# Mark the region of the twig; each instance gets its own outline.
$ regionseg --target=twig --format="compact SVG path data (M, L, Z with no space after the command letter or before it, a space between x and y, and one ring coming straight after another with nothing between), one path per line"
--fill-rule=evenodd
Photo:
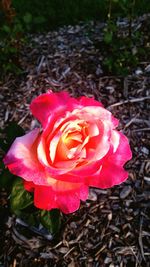
M129 87L128 82L128 77L125 77L123 83L123 94L126 99L128 95L128 85Z
M60 78L59 77L58 81L59 83L62 79L63 81L63 77L64 79L70 71L71 69L69 66L62 74Z
M143 123L148 124L146 125L150 127L150 120L139 119L135 119L134 122L137 123Z
M150 182L150 177L148 177L144 176L144 180L148 182Z
M137 132L146 131L150 131L150 128L141 128L139 129L135 129L131 131L133 132Z
M107 109L118 106L125 104L132 103L140 102L146 100L150 99L150 96L145 97L137 98L136 98L123 101L119 102L118 102L107 107Z
M95 256L98 256L106 247L106 245L104 245L96 252Z
M136 116L131 119L125 126L124 129L128 128L134 121L135 123L136 118L137 118L139 114L140 113L136 114Z
M72 247L64 256L65 259L70 253L71 252L76 248L74 247Z
M18 123L19 126L27 117L28 117L29 113L28 111L27 114L22 118L21 119Z
M9 109L7 108L5 115L4 121L6 122L8 120L9 114Z
M41 70L42 65L44 62L45 58L44 54L41 58L39 65L37 67L37 73L39 74Z
M16 267L17 262L15 258L13 262L13 267Z
M139 234L139 238L138 239L141 252L141 254L143 258L144 262L145 260L144 251L143 247L142 236L142 230L143 220L143 216L140 221L140 227Z

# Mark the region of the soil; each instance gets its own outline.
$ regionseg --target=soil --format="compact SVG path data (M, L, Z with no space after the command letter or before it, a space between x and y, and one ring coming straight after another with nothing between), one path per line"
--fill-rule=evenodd
M5 126L8 122L14 120L26 130L32 129L38 124L29 112L29 104L34 97L45 92L50 88L54 91L66 90L75 97L85 95L89 97L94 96L96 100L101 101L105 107L111 111L120 121L119 128L129 139L134 158L125 165L129 173L129 178L125 183L106 190L91 188L88 200L82 204L78 211L66 216L62 214L62 229L60 234L56 239L51 241L27 228L23 235L21 230L22 224L9 210L9 195L2 189L0 200L1 204L0 241L1 250L0 257L0 266L23 267L28 266L76 267L80 266L91 267L150 267L150 192L150 118L150 61L145 59L125 77L107 74L104 70L102 64L104 57L99 49L95 48L95 44L102 39L103 23L91 23L74 26L65 26L57 31L30 36L30 41L21 51L20 61L23 72L20 76L8 75L0 85L1 93L0 97L1 101L0 108L1 127ZM148 18L142 17L133 26L141 24ZM124 21L126 28L128 22Z

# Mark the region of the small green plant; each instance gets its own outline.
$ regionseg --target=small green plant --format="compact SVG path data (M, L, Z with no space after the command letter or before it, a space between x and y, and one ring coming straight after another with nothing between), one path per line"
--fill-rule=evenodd
M132 29L132 24L134 13L135 2L134 0L130 2L130 4L128 0L120 0L122 1L114 0L109 0L108 7L108 11L106 27L104 29L104 36L103 41L101 44L101 50L103 51L104 57L103 66L106 71L110 73L114 73L118 75L127 75L131 70L135 68L139 61L139 55L138 50L140 46L141 34L139 31L133 32ZM114 5L118 5L123 11L128 19L128 27L125 31L119 32L119 26L117 26L117 18L113 16L113 9Z
M20 37L23 30L22 26L19 20L17 20L16 15L15 9L12 6L11 0L3 0L1 4L1 7L3 11L3 16L2 25L0 29L0 55L1 69L1 73L2 77L5 74L9 72L13 72L18 73L20 72L19 55L19 51L22 41Z
M20 20L16 14L15 10L12 6L11 0L3 0L1 6L2 4L2 19L1 23L2 25L0 28L0 54L1 72L1 76L3 76L10 72L12 73L19 74L23 71L21 70L20 57L20 52L25 43L27 38L23 36L25 31L30 31L31 27L32 20L32 16L29 12L25 13L23 17Z
M18 75L21 71L19 59L20 48L22 47L24 40L21 36L22 32L23 34L23 29L21 24L17 21L11 26L7 24L4 24L1 29L1 35L0 33L1 38L0 47L0 58L2 71L1 73L2 75L7 73L10 72L17 73Z
M103 63L104 67L109 71L107 72L115 73L119 75L126 75L134 68L135 68L139 61L137 46L138 46L138 42L140 37L133 36L132 40L129 36L127 36L123 37L118 35L118 27L114 24L116 23L112 23L110 28L109 24L109 28L105 28L104 35L104 44L105 50L103 51L105 56L104 55L105 58ZM135 45L136 42L136 47Z

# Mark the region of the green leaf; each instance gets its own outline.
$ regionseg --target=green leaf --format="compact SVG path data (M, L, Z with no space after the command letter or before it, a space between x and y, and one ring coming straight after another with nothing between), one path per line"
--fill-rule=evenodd
M1 172L0 177L0 187L3 188L10 189L14 180L13 177L13 175L7 170L9 169L5 169Z
M0 169L4 170L5 168L5 166L1 158L0 161Z
M9 123L9 124L4 130L0 130L1 137L0 138L0 147L3 151L7 152L7 151L12 143L15 139L17 137L21 136L25 134L24 130L15 122L13 121Z
M41 24L45 22L46 21L45 17L41 16L38 16L34 18L34 23L37 24Z
M38 209L37 209L32 205L31 205L26 208L22 210L16 210L18 211L14 213L25 222L31 226L33 226L38 227L39 225L39 213Z
M23 20L26 24L30 24L32 20L32 15L31 14L27 12L24 16L23 19Z
M3 25L2 30L7 33L10 33L11 32L11 28L9 26L5 25Z
M104 35L104 41L107 45L108 44L112 42L113 33L109 31L107 31Z
M8 126L7 126L5 130L7 135L7 140L10 142L8 143L12 143L16 137L22 136L24 133L24 131L21 126L19 126L16 122L12 121L13 122L10 122Z
M7 144L5 139L1 138L0 139L0 148L4 151L6 152L8 149L8 144Z
M12 211L18 215L20 210L24 209L33 203L33 198L31 194L24 189L24 187L22 179L18 178L17 178L14 183L12 189L10 201Z
M60 215L60 211L58 209L54 209L50 211L42 210L41 213L41 222L44 227L48 229L50 233L54 234L58 233L58 232L60 228L61 222Z

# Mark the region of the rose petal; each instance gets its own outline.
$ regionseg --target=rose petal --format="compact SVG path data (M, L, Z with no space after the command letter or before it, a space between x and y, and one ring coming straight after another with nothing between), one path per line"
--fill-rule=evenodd
M67 193L67 197L66 194L59 194L57 197L57 203L59 203L59 207L63 213L67 214L72 213L79 209L80 204L80 200L76 194L74 193L76 192L69 192L71 193Z
M118 119L114 118L111 113L111 112L100 106L90 107L91 106L87 106L83 108L82 107L82 112L85 112L85 117L87 113L88 114L94 115L93 116L94 119L98 119L104 122L104 121L110 124L111 128L117 127L119 122Z
M48 151L48 148L46 147L45 140L41 137L40 141L37 147L37 156L40 162L43 166L49 166L49 164L47 158L46 152Z
M49 147L49 153L52 163L54 162L56 154L57 147L59 142L62 135L63 134L59 131L54 137L51 141ZM63 149L62 152L64 151Z
M128 172L123 169L123 167L118 166L114 163L115 164L109 164L109 161L108 164L103 165L101 169L100 167L99 173L98 171L94 176L87 179L87 184L90 186L101 188L103 189L112 187L112 186L121 184L123 182L128 178Z
M64 112L67 110L71 110L75 107L73 106L77 106L77 100L73 98L70 97L68 93L64 91L57 93L52 93L51 91L48 93L46 93L39 96L33 100L30 106L30 108L32 112L33 115L40 121L44 128L48 126L49 120L50 115L52 115L63 111Z
M41 184L45 183L45 175L44 170L42 166L39 162L37 158L37 145L39 138L39 129L34 129L34 130L25 135L21 137L16 138L14 142L10 148L4 159L4 162L12 173L23 178L28 181L33 181L34 183Z
M113 147L113 153L116 152L117 149L119 145L120 140L120 136L118 131L112 130L111 135L111 137L110 141Z
M100 106L103 107L103 104L102 103L97 101L93 98L88 98L84 96L78 98L79 102L82 106L94 106L92 107L96 106Z
M100 128L99 130L98 126L96 122L94 123L89 124L88 133L90 137L98 136L100 133Z
M97 125L99 129L99 135L97 136L91 137L86 147L87 151L87 161L97 161L101 159L106 155L109 150L110 146L110 142L109 142L111 131L109 124L101 121L97 121Z
M74 190L62 192L58 192L54 191L51 187L43 186L35 186L34 199L34 203L36 207L41 209L50 210L54 208L59 208L62 212L66 214L71 213L75 211L79 208L80 204L80 199L85 200L87 199L88 195L88 190L87 186L82 185L78 190Z
M50 210L55 208L59 208L58 204L56 200L56 194L52 189L50 186L40 186L36 185L35 187L34 194L34 205L38 208L46 210Z
M132 158L132 153L130 147L129 142L127 138L123 133L119 132L116 133L120 136L119 140L119 144L117 150L113 153L109 159L109 161L117 163L116 164L116 165L121 166L122 166L128 161Z
M25 190L29 191L30 192L34 191L35 184L32 182L26 181L24 180L23 182Z
M102 188L108 188L121 183L125 181L128 177L128 173L123 169L123 165L129 160L131 159L132 155L128 140L122 133L118 132L118 133L120 137L119 141L119 145L117 149L114 153L109 154L104 158L99 170L96 174L92 176L87 179L87 183L91 186Z

